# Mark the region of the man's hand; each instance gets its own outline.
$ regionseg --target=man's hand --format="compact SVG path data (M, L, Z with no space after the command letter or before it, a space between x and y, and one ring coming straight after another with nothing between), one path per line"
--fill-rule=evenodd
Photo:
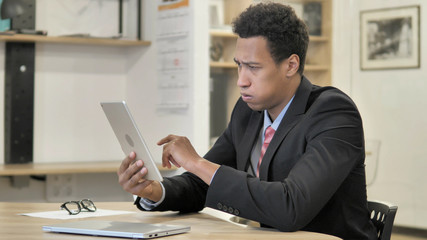
M143 167L143 161L139 160L135 161L136 155L133 151L130 155L123 160L117 172L120 184L124 190L134 195L149 199L155 202L159 201L162 196L162 187L158 181L146 180L144 178L148 171L147 168Z
M162 165L169 168L171 167L171 163L178 167L182 167L188 171L191 172L199 177L206 183L209 185L212 178L214 174L219 167L220 166L207 160L199 156L190 142L187 137L173 135L169 135L161 140L156 144L163 145Z
M160 145L158 146L163 145L163 149L162 162L163 167L171 168L171 163L178 167L182 167L187 170L198 161L202 159L197 153L190 142L187 137L178 136L174 135L169 135L162 139L156 144Z

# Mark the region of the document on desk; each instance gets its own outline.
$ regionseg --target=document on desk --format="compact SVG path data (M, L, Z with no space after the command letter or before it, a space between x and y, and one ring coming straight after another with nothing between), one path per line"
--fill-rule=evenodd
M65 210L53 211L37 212L31 213L22 213L17 215L22 215L26 216L43 218L58 219L64 220L71 219L87 218L92 217L96 217L109 216L127 214L136 213L133 211L121 211L113 210L97 209L97 211L95 212L83 212L83 211L76 215L71 215L66 211Z

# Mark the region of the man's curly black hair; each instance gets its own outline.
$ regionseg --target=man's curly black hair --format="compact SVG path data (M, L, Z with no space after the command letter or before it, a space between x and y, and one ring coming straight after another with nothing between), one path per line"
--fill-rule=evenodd
M300 66L298 71L302 76L303 72L306 55L309 39L307 28L303 21L298 18L292 8L286 5L275 3L261 3L254 5L252 5L243 12L233 21L233 31L241 38L247 38L260 36L266 38L271 55L276 64L278 64L289 57L293 54L297 54L300 59Z

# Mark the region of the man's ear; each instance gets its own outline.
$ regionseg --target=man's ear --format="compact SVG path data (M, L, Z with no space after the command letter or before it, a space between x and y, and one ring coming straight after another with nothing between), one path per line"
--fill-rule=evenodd
M300 65L300 59L298 55L296 54L292 54L286 61L288 70L286 75L287 77L291 77L298 73L298 72Z

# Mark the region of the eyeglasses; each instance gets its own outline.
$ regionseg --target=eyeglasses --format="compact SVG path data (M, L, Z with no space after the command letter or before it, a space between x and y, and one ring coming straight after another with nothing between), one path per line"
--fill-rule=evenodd
M91 212L95 212L97 209L94 203L89 199L82 199L84 200L76 201L70 201L66 202L61 205L61 210L65 209L66 210L68 211L70 215L76 215L85 210Z

